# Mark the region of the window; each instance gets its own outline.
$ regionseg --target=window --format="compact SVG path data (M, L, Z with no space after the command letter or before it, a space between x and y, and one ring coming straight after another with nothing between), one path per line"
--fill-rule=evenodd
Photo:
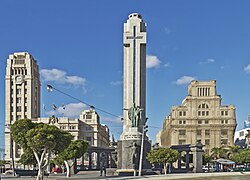
M244 136L244 131L241 131L239 134L240 137Z
M86 137L86 139L87 141L91 142L92 138L90 137Z
M225 116L228 116L228 111L225 111Z
M225 124L228 124L228 120L225 120Z
M21 119L21 115L17 115L16 118L18 120L20 120Z
M180 110L179 115L180 116L182 116L182 112Z
M209 111L206 111L206 116L209 116Z
M17 99L17 103L21 103L21 97L18 97Z
M221 115L224 116L224 111L221 111Z
M221 135L224 136L228 134L228 130L226 129L222 129L221 131Z
M17 112L21 112L21 106L17 106Z
M207 120L205 120L205 124L208 124L210 122Z
M223 145L227 145L228 141L227 139L221 139L221 144Z
M86 119L92 119L92 115L86 115Z
M179 135L186 135L186 130L179 130Z
M182 124L182 121L179 121L179 124Z
M198 136L202 135L202 131L201 130L197 130L197 134Z
M183 116L186 116L186 111L184 111L183 114Z
M208 139L205 140L205 145L210 145L210 140Z
M179 145L185 144L186 142L186 140L179 140Z
M205 130L205 135L210 135L210 130Z
M205 111L202 111L202 116L205 116Z
M186 124L186 121L183 121L183 124Z
M202 120L198 120L198 124L202 124Z
M24 64L25 61L24 60L16 59L15 62L15 64Z
M17 94L21 94L21 89L17 89L16 92Z
M198 111L198 116L201 116L201 111Z

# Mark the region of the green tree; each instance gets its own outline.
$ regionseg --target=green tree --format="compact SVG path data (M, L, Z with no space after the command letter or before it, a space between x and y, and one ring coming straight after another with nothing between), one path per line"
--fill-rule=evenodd
M205 165L211 162L212 158L209 154L205 153L202 154L203 161L203 165Z
M228 146L227 148L226 146L227 154L227 158L230 159L231 159L231 158L234 154L238 154L241 150L240 146Z
M31 149L27 148L26 148L21 156L18 162L24 165L36 165L37 163L36 159L35 158L34 154Z
M231 160L237 163L237 164L241 164L242 165L246 163L250 163L250 148L245 149L243 150L238 153L233 154L231 158Z
M167 165L172 163L178 160L179 154L177 150L172 150L174 149L160 147L160 148L153 150L150 151L147 155L147 161L148 159L151 164L162 164L164 166L165 174L166 176L167 172Z
M76 159L82 157L86 151L88 147L88 143L86 141L82 140L75 140L71 141L70 145L60 153L58 155L54 160L55 163L59 164L63 164L64 161L67 171L67 177L69 177L71 176L70 169L73 165Z
M224 158L226 159L227 157L227 151L224 146L220 147L216 147L212 148L211 152L211 156L213 159Z
M25 150L29 149L34 155L37 162L38 167L38 171L37 180L43 179L44 170L45 170L49 162L50 154L57 154L61 152L71 143L72 136L69 132L63 131L52 125L45 124L39 123L34 123L30 120L25 119L23 120L19 120L14 123L11 128L11 134L15 142Z

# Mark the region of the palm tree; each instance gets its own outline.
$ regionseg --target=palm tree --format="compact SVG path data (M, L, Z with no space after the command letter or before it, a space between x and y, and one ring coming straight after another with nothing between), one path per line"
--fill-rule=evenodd
M211 153L211 157L214 159L223 158L227 158L227 151L224 146L220 147L216 147L212 148Z
M230 159L231 159L234 154L238 154L239 153L241 149L240 146L228 146L227 148L226 146L227 154L227 158Z

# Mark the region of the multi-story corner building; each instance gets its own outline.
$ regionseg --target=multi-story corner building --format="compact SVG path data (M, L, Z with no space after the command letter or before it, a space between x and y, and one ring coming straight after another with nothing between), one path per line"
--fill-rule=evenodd
M237 145L241 147L242 148L246 148L250 147L249 138L246 137L246 134L247 136L250 132L250 128L246 128L239 130L235 132L234 141L235 145Z
M15 53L8 56L7 63L5 81L5 160L10 160L12 157L12 141L10 137L10 126L17 120L25 118L31 119L36 118L40 116L40 88L39 67L36 61L32 56L32 55L26 52L21 52L19 53ZM13 151L14 159L20 157L21 152L19 147L13 142Z
M156 143L158 146L162 146L161 142L161 138L162 130L160 130L156 135Z
M199 139L205 146L204 148L206 152L210 152L211 149L215 147L220 147L223 145L234 145L234 133L236 125L235 106L233 105L221 106L221 100L222 100L221 96L217 94L216 89L216 80L210 81L192 81L188 87L188 95L183 101L181 106L174 106L172 107L170 115L165 118L163 125L163 129L161 135L161 142L162 146L168 146L186 144L195 144Z
M88 141L89 143L89 145L99 147L108 147L109 145L110 138L109 135L109 130L108 126L100 124L100 118L97 112L93 109L88 109L90 110L84 110L80 116L80 122L81 120L84 124L82 131L83 133L84 140Z
M91 110L84 110L80 116L80 119L76 118L61 117L57 117L53 116L45 118L38 118L32 119L33 122L42 123L44 123L54 125L60 129L70 132L73 136L75 140L80 139L88 141L88 142L90 146L101 147L109 147L110 141L109 133L109 129L108 126L100 124L100 118L98 114L94 109L89 109Z
M83 135L83 132L81 132L81 126L83 126L83 124L80 120L76 118L60 117L58 117L52 116L48 118L44 118L32 119L33 122L37 123L41 123L53 125L59 128L59 129L67 131L73 136L74 140L83 139L84 139Z

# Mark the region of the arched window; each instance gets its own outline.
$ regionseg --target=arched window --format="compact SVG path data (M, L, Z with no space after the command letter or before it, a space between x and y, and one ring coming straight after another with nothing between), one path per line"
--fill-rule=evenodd
M210 107L205 103L203 103L199 105L198 108L199 109L208 109Z
M208 111L209 107L206 103L203 103L199 105L198 108L198 116L209 116L209 109Z

